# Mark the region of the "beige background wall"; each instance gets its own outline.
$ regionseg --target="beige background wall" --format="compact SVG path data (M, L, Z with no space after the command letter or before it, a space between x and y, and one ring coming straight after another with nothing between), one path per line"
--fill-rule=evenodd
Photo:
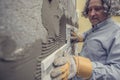
M79 32L82 33L90 28L90 23L88 19L83 17L81 14L82 10L83 10L84 6L86 0L77 0L77 10L79 17ZM116 22L120 23L120 16L115 16L113 17L112 17ZM78 48L78 53L81 49L82 45L82 43L77 44L79 45Z

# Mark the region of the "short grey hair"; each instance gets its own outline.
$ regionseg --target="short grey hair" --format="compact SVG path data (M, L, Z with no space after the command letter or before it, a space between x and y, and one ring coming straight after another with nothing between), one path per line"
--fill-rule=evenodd
M109 17L112 13L111 6L111 0L101 0L102 4L104 8L104 11ZM85 18L86 17L88 16L88 8L90 0L86 0L85 6L83 11L82 14Z

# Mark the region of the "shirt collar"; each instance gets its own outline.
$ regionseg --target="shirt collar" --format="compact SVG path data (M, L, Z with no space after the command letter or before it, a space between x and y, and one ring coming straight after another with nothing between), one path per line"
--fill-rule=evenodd
M92 26L92 31L95 31L99 29L103 29L105 26L107 24L113 20L110 18L107 19L98 24L93 27Z

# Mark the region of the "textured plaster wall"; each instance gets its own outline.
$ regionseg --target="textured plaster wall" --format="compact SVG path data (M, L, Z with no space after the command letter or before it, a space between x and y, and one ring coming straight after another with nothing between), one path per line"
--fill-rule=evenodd
M75 9L76 7L75 0L28 0L0 0L0 32L1 46L0 51L1 51L0 55L3 56L4 53L9 53L9 55L13 55L13 53L16 54L16 52L25 50L23 49L30 46L33 44L33 43L39 40L41 40L42 43L46 43L53 42L57 38L61 39L61 36L64 40L65 43L65 39L66 31L65 33L66 24L68 24L76 26L76 23L77 19ZM3 40L4 42L6 44L3 44Z
M18 44L18 47L24 47L26 43L27 44L29 45L31 43L36 42L34 41L41 38L44 42L45 41L47 34L46 30L45 29L42 24L41 15L41 11L43 0L28 0L30 1L26 0L0 0L0 29L2 34L6 33L5 34L6 36L10 36L13 40L15 40L17 46Z
M75 11L76 7L75 0L0 0L0 80L41 80L41 61L63 45L66 41L66 24L69 24L77 27L77 16Z

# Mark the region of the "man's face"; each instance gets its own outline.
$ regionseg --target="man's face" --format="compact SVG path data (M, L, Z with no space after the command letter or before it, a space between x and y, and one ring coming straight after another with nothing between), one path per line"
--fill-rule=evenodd
M104 11L104 6L103 8L101 0L90 0L88 8L88 17L92 25L95 25L105 20L107 17Z

